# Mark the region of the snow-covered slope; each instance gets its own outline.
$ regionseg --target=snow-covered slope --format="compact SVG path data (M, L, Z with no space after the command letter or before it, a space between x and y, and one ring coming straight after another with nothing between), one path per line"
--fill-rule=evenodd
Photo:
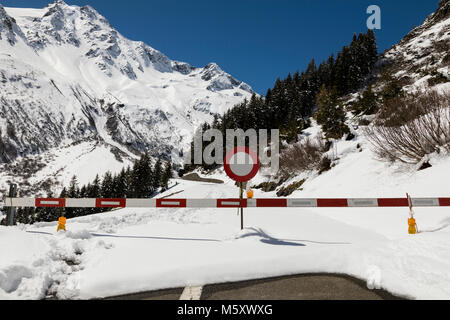
M305 179L300 190L294 192L291 196L308 198L323 197L404 197L407 192L418 197L447 197L450 192L450 155L446 152L429 154L423 161L428 161L432 167L422 171L418 170L424 162L415 165L411 164L392 163L378 157L364 132L361 119L348 112L346 122L355 137L350 141L343 139L334 142L333 148L325 154L333 162L330 170L319 175L317 171L305 171L294 174L275 191ZM387 66L387 71L393 77L398 79L406 92L412 92L433 90L448 94L450 90L450 0L441 0L437 11L431 14L422 25L414 29L403 39L380 57L379 64ZM301 141L324 137L324 133L317 121L311 120L312 126L304 131L299 137ZM378 74L373 86L378 93L384 86L383 77ZM251 183L256 186L263 182L271 181L266 177L259 176ZM267 197L277 197L276 192L263 193ZM429 80L440 75L442 80L430 83ZM354 99L366 89L362 88L360 93L350 95L350 99ZM373 121L375 115L362 116Z
M245 231L240 231L240 220L235 209L126 209L68 220L68 233L56 233L57 223L38 223L32 226L0 227L0 299L42 299L46 297L56 297L62 299L89 299L168 288L203 285L302 273L331 273L348 274L367 281L368 288L382 288L402 296L418 299L450 299L450 252L447 247L450 240L450 220L447 208L416 208L417 222L422 233L412 236L407 233L408 208L322 208L310 209L288 208L245 208ZM179 180L177 185L163 195L179 192L176 197L187 198L228 198L237 196L238 190L231 180L219 185ZM417 181L422 191L437 193L448 181L428 186L426 177L418 177ZM396 176L390 184L385 181L386 191L395 192L399 186L395 182ZM377 188L364 192L367 197L379 196ZM377 182L373 174L366 184L375 186ZM449 163L442 163L438 168L449 171ZM257 190L256 197L267 196Z
M195 68L186 63L171 60L160 52L141 42L128 40L112 27L106 19L89 6L70 6L59 0L42 9L0 8L0 164L7 162L23 163L23 158L31 154L38 155L46 151L80 142L95 141L105 146L105 152L116 154L118 159L132 159L138 152L147 151L153 156L172 157L175 162L179 162L189 143L195 129L205 121L212 121L214 115L222 113L254 92L248 85L233 78L213 62L203 68ZM67 166L79 156L72 148L73 157L67 160ZM98 166L100 172L102 163L84 163L85 166Z
M423 24L415 28L398 43L382 55L381 62L389 64L389 72L397 78L403 80L406 85L406 90L422 90L430 86L428 79L441 75L445 79L450 80L450 1L446 0L440 1L438 9L425 20ZM450 90L447 80L447 84L438 84L438 89L445 89ZM434 87L434 82L430 85Z
M68 233L56 234L56 223L38 223L32 226L0 227L0 298L38 299L48 296L63 298L90 298L169 288L301 273L344 273L366 280L369 288L384 288L396 294L417 299L450 299L450 259L448 247L450 240L450 217L448 208L414 208L420 234L407 235L409 208L383 208L245 209L245 231L240 231L235 209L126 209L68 220ZM315 172L305 172L286 181L284 185L306 178L301 190L296 191L289 197L405 197L407 192L414 197L448 197L450 188L450 162L447 154L430 154L430 168L418 172L418 166L383 162L377 159L361 129L348 120L355 138L351 141L340 140L328 154L333 161L333 169L320 175ZM32 183L44 177L52 178L52 172L59 172L59 179L69 179L72 173L83 172L86 176L103 168L114 169L115 157L125 159L126 150L105 131L97 130L97 124L104 124L103 109L87 105L82 108L82 114L92 112L92 123L81 129L88 137L81 143L66 145L31 157L25 166L14 164L7 170L19 173L26 169L47 166L29 174ZM441 72L446 65L445 52L435 49L435 41L448 46L448 1L441 1L441 8L407 38L383 55L392 61L397 77L410 76L410 89L419 88L431 75L424 76L419 69L425 70L434 62L428 57L435 55L437 71ZM183 181L161 196L177 193L179 198L221 198L236 197L239 191L219 168L211 177L224 179L223 185ZM211 80L218 76L221 84L234 83L226 75L214 76L218 66L211 65L205 69L191 71L192 81L202 79L206 91L222 89L222 85L212 85ZM3 27L2 37L27 50L34 37L23 30L27 43L18 32L13 38L11 28ZM107 65L105 70L99 69L107 80L109 71L127 83L135 83L115 65ZM321 134L320 127L312 120L312 126L304 132L304 137L313 137ZM102 55L82 62L94 70L101 67ZM151 71L161 75L185 77L181 71L161 72L152 67ZM76 91L82 102L93 94L85 88ZM275 192L267 193L255 189L256 198L275 197ZM103 155L112 144L116 151L107 159ZM26 17L43 15L33 10L22 14ZM434 89L448 91L448 84L440 83ZM232 93L241 89L226 89L215 93ZM251 184L258 184L266 178L259 176ZM83 158L73 164L72 154ZM125 103L124 109L140 111ZM98 135L104 135L109 142L101 141ZM58 99L58 91L55 87L53 99ZM11 180L16 178L16 174L4 177ZM45 57L47 49L37 52ZM71 91L64 86L62 92ZM21 14L16 13L18 22ZM140 99L133 96L126 99Z

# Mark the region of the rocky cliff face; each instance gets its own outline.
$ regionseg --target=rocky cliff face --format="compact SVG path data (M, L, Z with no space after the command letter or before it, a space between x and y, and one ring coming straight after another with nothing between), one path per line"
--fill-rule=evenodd
M381 62L389 65L389 73L395 77L403 80L408 90L420 87L427 87L429 83L432 85L439 82L444 83L446 78L449 79L450 53L450 0L441 0L437 10L426 19L423 24L415 28L396 45L382 55Z

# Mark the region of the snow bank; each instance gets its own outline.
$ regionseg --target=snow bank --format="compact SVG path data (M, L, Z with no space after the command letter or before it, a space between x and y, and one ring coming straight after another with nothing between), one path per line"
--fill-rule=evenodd
M41 299L47 297L56 297L62 299L80 299L95 298L168 288L236 281L302 273L331 273L348 274L367 281L368 289L382 288L402 296L419 299L450 299L450 252L448 248L450 237L450 211L446 208L417 209L416 215L421 233L415 236L407 235L408 210L403 208L311 209L267 209L245 209L245 230L240 232L240 220L235 209L127 209L69 220L67 233L56 234L56 225L44 224L0 229L0 299ZM191 198L236 196L237 188L231 183L220 185L179 180L179 185L169 192L183 191L179 196ZM257 197L265 196L257 191Z

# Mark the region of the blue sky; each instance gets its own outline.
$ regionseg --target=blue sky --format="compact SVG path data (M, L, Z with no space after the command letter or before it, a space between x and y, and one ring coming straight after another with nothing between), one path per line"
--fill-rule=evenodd
M202 67L211 62L215 62L235 77L250 84L258 93L263 94L272 86L278 77L282 78L298 70L304 70L311 58L321 61L351 41L353 33L366 32L367 6L374 4L380 6L382 14L382 29L376 31L380 52L384 51L396 43L414 27L420 25L428 15L437 9L438 0L291 0L229 0L225 1L209 0L132 0L122 1L100 0L67 0L66 3L76 5L90 5L106 17L119 32L130 39L143 41L173 59L187 62L197 67ZM52 0L0 0L4 6L42 8Z

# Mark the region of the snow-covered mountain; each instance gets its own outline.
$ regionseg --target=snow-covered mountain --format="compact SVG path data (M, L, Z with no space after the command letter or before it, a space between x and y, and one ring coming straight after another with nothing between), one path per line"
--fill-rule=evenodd
M140 152L147 151L153 156L172 157L175 162L179 162L190 143L194 130L203 122L212 120L215 114L221 114L253 93L251 87L227 74L217 64L212 63L203 68L195 68L184 62L173 61L160 52L142 42L130 41L114 29L107 20L90 6L70 6L59 0L42 9L5 8L0 4L0 151L1 181L5 182L10 174L23 184L26 179L32 185L44 182L48 185L60 182L67 183L68 176L75 174L85 177L82 182L92 179L94 174L121 168Z
M421 90L438 85L439 90L441 86L448 88L446 83L450 77L450 1L446 0L441 0L437 10L427 17L423 24L415 28L409 33L398 43L384 53L379 62L389 64L388 72L396 78L402 80L406 90Z

